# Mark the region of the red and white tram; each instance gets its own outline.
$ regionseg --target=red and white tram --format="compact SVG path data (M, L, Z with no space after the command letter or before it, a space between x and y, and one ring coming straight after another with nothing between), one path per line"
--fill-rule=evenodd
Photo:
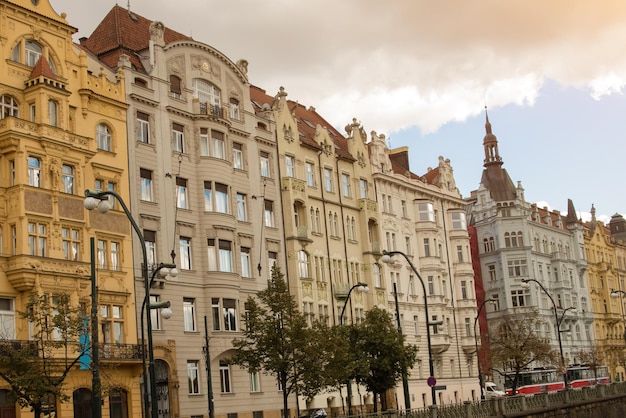
M563 390L565 387L563 376L558 369L550 368L538 368L530 370L526 370L521 373L519 377L516 390L516 394L535 394ZM610 382L607 366L599 366L593 369L585 365L574 365L567 368L567 380L570 388L579 388L601 384L606 384ZM515 372L509 372L505 374L505 393L511 396L513 383L515 376Z

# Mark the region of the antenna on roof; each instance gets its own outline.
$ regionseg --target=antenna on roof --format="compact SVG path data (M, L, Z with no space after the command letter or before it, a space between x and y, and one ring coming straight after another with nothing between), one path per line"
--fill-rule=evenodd
M128 0L127 4L127 8L130 13L130 0Z

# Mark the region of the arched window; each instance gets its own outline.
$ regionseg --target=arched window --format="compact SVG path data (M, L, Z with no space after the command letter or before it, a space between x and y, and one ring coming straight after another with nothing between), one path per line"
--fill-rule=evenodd
M0 119L10 116L15 117L19 117L19 109L17 101L12 97L8 95L4 95L0 97Z
M206 114L221 116L221 107L220 90L212 84L202 79L193 79L192 84L195 98L198 98L202 109L206 109Z
M41 161L38 157L28 156L28 167L29 185L36 187L41 187Z
M109 129L106 125L102 124L98 124L96 130L96 134L97 148L103 150L108 151L112 151L112 140L111 133Z
M58 103L54 100L48 100L48 110L49 124L53 126L58 126Z
M74 418L91 418L91 412L92 394L91 390L84 388L80 388L75 390L73 394L73 400Z
M230 104L229 117L234 120L238 120L240 119L240 115L239 102L238 100L234 98L230 98Z
M25 43L25 64L32 67L37 63L39 59L42 55L42 47L36 42L28 39Z

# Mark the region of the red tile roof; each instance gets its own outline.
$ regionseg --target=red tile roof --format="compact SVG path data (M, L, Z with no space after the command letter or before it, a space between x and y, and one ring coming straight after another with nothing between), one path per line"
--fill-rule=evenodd
M42 55L35 65L30 75L29 79L35 79L41 76L54 80L56 80L57 77L52 70L47 60Z
M315 133L317 124L327 129L334 143L336 153L342 158L353 161L357 160L348 152L348 138L341 134L328 122L311 107L308 108L288 99L288 107L293 114L295 111L295 117L298 124L298 128L301 143L316 149L321 149L321 146L315 140ZM251 86L250 91L251 99L256 112L263 111L263 104L271 106L277 98L268 95L266 91L255 86Z
M132 64L139 69L143 69L141 62L136 55L137 52L145 50L149 47L150 35L150 26L152 21L119 6L115 5L100 23L89 37L80 44L90 51L109 66L115 68L120 55L125 54L130 56ZM166 27L164 33L164 40L166 44L180 40L192 40L192 38L172 30Z

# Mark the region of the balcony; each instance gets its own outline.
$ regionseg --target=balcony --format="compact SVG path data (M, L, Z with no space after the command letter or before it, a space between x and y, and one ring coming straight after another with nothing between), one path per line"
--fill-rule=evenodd
M19 351L27 351L33 356L38 356L37 344L35 341L25 340L0 340L0 355L6 356L7 355L12 355Z
M431 336L431 347L433 354L440 354L448 350L450 343L450 339L448 335L444 334L435 334Z
M470 355L475 354L476 350L476 342L474 336L465 336L461 338L461 343L462 349L466 355Z
M333 293L335 298L338 299L345 299L347 296L351 286L349 283L345 282L338 282L340 283L335 283L333 287Z
M205 115L212 116L219 118L224 118L224 112L222 107L218 105L214 105L203 102L205 103L200 103L200 113Z
M99 355L101 361L116 361L133 362L142 360L142 346L138 344L99 344Z
M291 177L281 177L281 189L284 193L284 197L289 200L294 200L298 198L303 200L306 199L305 193L306 185L306 181Z
M360 210L373 213L376 214L376 218L378 218L377 213L378 212L377 207L377 202L366 198L363 198L358 200L358 205Z

